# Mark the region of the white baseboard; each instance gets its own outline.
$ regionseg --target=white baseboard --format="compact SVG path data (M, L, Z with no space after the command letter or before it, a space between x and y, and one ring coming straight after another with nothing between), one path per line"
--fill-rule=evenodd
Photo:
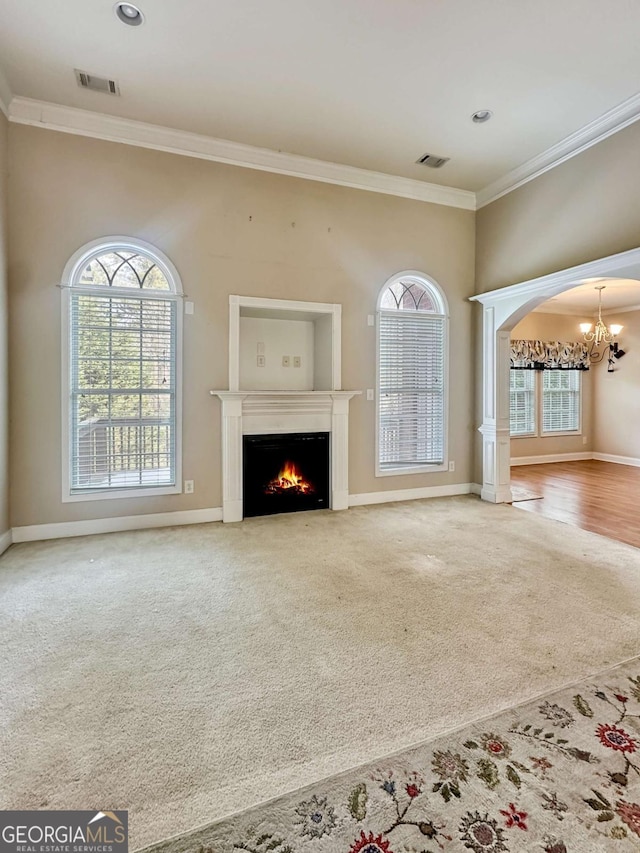
M0 554L12 543L45 540L126 531L214 522L222 521L222 507L205 509L151 514L44 524L16 527L0 536ZM428 498L469 494L480 494L481 486L477 484L468 483L450 485L349 495L349 507Z
M593 453L592 458L598 461L602 461L631 466L636 467L640 467L640 458L635 458L602 453Z
M0 535L0 555L6 551L9 548L13 541L12 530L10 529Z
M205 523L222 520L222 507L141 515L33 525L12 528L12 542L36 541L123 531Z
M477 495L481 495L483 486L479 483L471 483L470 486L470 493L473 494Z
M571 453L555 454L532 456L512 457L510 461L511 466L553 463L558 462L591 460L595 458L593 452L579 452L575 453Z
M386 491L349 495L349 507L420 499L437 497L461 495L475 493L476 484L467 483L458 484Z

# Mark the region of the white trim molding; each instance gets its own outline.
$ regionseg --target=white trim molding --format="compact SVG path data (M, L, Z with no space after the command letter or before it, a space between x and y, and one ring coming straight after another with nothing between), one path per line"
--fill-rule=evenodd
M6 77L0 68L0 110L8 119L10 116L10 107L12 100L12 94Z
M507 173L478 191L476 195L477 210L485 206L529 182L627 127L640 119L640 93L637 93L544 151Z
M480 489L477 484L467 483L397 490L393 490L349 495L349 507L380 504L392 502L408 501L440 497L474 494L478 494Z
M611 136L640 119L640 93L634 95L526 162L506 173L477 192L427 182L259 147L96 112L18 96L13 98L5 77L0 76L0 110L13 122L68 133L263 171L468 210L480 209Z
M318 318L329 317L331 322L330 372L331 378L331 390L341 390L341 328L342 306L336 303L323 303L277 299L262 297L247 297L236 295L229 295L229 390L234 392L240 390L240 319L245 308L260 313L260 317L273 318L285 316L291 319L299 319L306 318L310 315Z
M183 338L183 287L179 273L168 257L153 245L135 238L119 235L95 239L81 247L71 256L64 268L61 280L61 383L62 399L61 404L63 444L62 449L62 503L109 499L117 499L176 494L182 493L182 360ZM71 350L72 321L71 316L72 294L74 290L80 293L103 297L107 295L116 295L128 298L161 300L175 304L175 345L174 362L175 376L174 407L174 483L163 486L152 486L137 488L99 488L74 491L72 472L72 415L70 406L71 394L72 355ZM85 285L80 282L80 274L90 260L112 249L124 249L143 254L152 259L164 275L171 289L167 291L149 289L136 291L119 288Z
M543 464L572 461L584 461L591 460L600 461L636 467L640 467L640 458L629 457L597 452L576 452L574 453L568 453L530 456L512 457L510 461L512 467L518 466Z
M242 521L243 517L243 441L245 435L277 434L308 432L330 432L330 508L335 511L347 509L349 504L348 479L348 420L350 399L362 391L244 391L212 390L209 394L221 398L222 444L223 519L225 523Z
M495 502L511 502L510 473L509 374L510 366L510 332L519 321L541 303L553 296L598 278L621 278L640 279L640 247L537 278L471 297L470 301L481 303L483 311L483 421L479 429L483 437L483 499Z
M14 541L13 537L13 533L11 528L0 535L0 555L4 553L10 546Z
M222 507L129 516L95 519L67 522L40 524L12 528L12 542L25 542L136 530L216 522L222 520Z
M0 536L0 554L7 550L12 543L18 543L110 533L219 522L223 520L223 507L201 509L64 522L39 524L12 528ZM463 483L451 485L348 495L348 507L380 504L384 503L480 493L480 484Z
M634 467L640 467L640 459L636 458L610 454L593 452L592 457L595 460L618 464L626 465Z
M160 126L143 122L21 97L14 97L10 103L9 117L12 122L211 161L310 180L475 211L476 200L474 192L320 160Z
M546 464L561 462L590 460L595 458L594 454L590 452L577 452L573 453L566 453L516 457L511 457L510 461L511 467L514 467L527 465Z

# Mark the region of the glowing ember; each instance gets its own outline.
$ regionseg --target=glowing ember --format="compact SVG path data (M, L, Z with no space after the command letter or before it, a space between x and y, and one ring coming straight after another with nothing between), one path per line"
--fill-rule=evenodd
M305 480L302 474L293 462L286 460L277 477L269 482L265 487L265 494L281 494L287 492L291 494L310 494L315 491L313 486L310 482Z

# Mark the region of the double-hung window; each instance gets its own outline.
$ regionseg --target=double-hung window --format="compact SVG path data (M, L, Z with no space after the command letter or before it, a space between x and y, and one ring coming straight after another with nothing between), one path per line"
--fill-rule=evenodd
M532 436L536 434L536 374L533 370L521 369L511 369L510 374L510 424L512 436Z
M380 295L378 306L377 476L384 475L446 470L447 465L446 419L447 401L446 367L447 339L447 311L444 296L432 280L422 274L411 271L396 275L386 283Z
M548 433L579 432L581 423L581 373L576 370L549 370L542 373L542 434Z
M582 381L581 371L569 369L543 370L535 370L515 368L510 370L510 431L512 437L529 437L559 434L579 433L581 429L581 403Z
M149 245L123 238L115 238L81 249L67 265L63 282L63 311L65 378L64 406L66 479L63 500L175 493L180 491L180 408L179 389L180 357L181 287L176 271L167 259Z

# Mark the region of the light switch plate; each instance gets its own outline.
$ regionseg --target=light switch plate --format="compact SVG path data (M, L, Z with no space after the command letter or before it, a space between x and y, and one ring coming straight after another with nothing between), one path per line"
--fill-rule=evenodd
M296 368L300 368L301 366L301 357L299 356L294 356L293 359L293 367Z
M290 367L290 356L286 355L283 355L282 360L282 366L287 368Z

